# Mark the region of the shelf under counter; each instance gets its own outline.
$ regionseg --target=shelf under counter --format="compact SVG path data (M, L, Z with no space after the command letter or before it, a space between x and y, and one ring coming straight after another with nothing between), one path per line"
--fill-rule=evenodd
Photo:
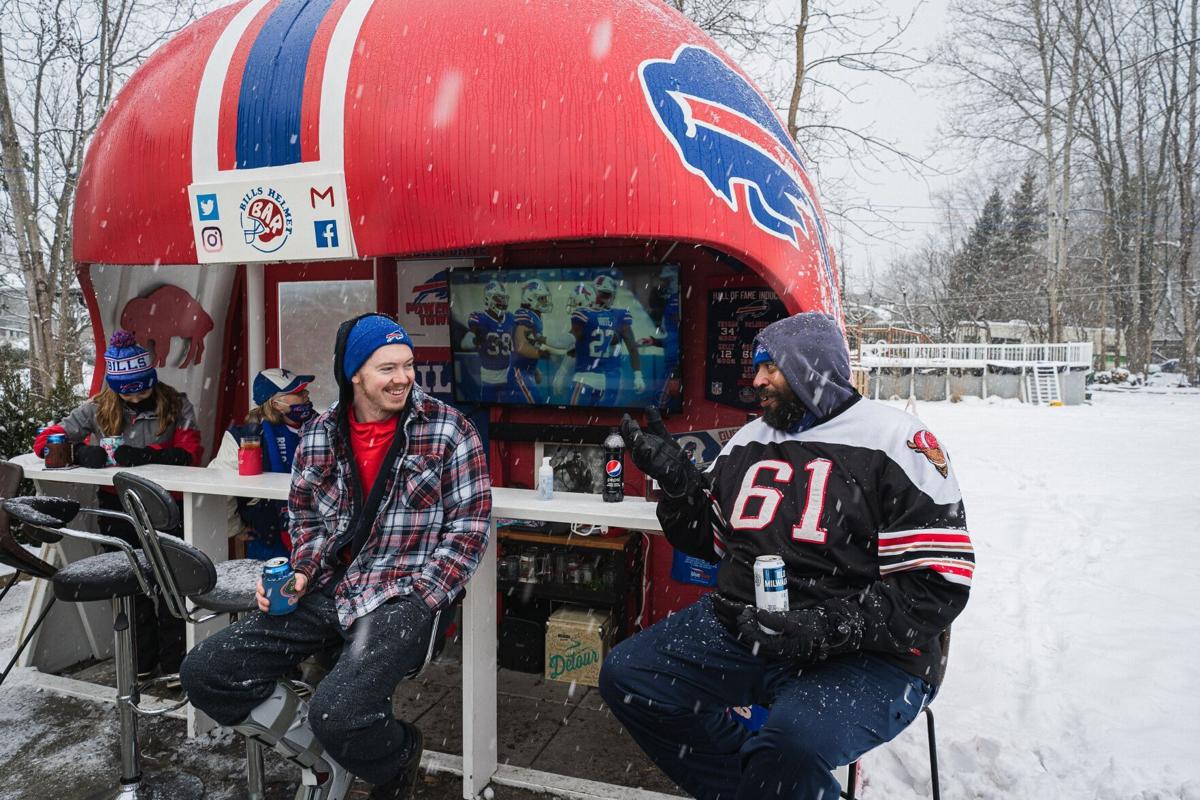
M596 590L576 585L538 582L531 583L498 579L498 590L505 596L520 595L522 600L533 598L587 605L612 607L620 604L623 600L617 590Z
M506 527L498 529L498 536L500 540L553 546L603 550L623 551L627 548L633 534L624 534L616 536L583 536L576 534L550 534L523 529Z

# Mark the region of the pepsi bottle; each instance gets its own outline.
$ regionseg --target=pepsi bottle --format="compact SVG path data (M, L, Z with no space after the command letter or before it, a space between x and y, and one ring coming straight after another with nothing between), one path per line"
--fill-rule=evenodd
M604 441L605 477L602 497L605 502L620 502L624 499L623 474L624 442L617 428L613 427Z

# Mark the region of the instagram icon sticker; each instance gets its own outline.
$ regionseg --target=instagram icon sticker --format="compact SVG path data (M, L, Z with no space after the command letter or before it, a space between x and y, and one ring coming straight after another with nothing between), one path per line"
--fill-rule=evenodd
M210 252L220 252L223 248L223 236L220 228L215 226L207 226L201 229L200 235L201 243L205 251Z

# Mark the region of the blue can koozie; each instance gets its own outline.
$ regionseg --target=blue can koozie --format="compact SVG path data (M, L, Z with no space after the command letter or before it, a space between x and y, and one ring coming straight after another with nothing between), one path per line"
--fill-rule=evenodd
M268 614L275 615L283 615L291 613L295 610L299 598L295 588L295 575L287 558L283 557L278 557L267 560L263 569L262 581L264 592L269 602Z

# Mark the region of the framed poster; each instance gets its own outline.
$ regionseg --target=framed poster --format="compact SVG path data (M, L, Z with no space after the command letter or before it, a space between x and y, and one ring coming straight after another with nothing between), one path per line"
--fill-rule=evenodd
M434 396L443 400L452 401L454 397L450 359L450 308L448 282L449 271L454 268L470 267L473 262L469 259L449 259L445 260L401 260L396 262L397 278L397 319L409 334L413 342L417 383Z
M550 457L554 475L554 491L601 494L603 490L605 471L604 448L600 445L574 444L562 444L538 441L535 445L535 475L544 457Z
M706 362L705 383L705 396L708 400L746 409L758 408L758 402L752 385L755 371L751 364L754 337L766 326L787 316L786 309L773 290L763 286L738 286L709 289L707 340L709 357Z

